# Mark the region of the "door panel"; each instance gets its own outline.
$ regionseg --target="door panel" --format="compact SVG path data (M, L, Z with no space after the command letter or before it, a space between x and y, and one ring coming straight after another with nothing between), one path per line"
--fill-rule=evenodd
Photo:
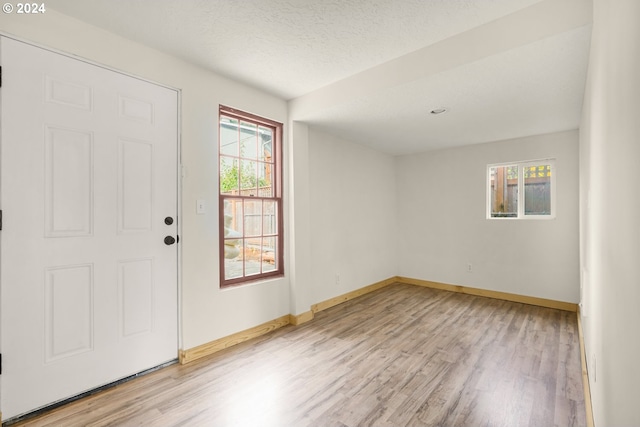
M94 285L92 264L76 266L47 268L45 272L45 336L46 350L45 363L51 362L93 350L93 291Z
M0 59L3 70L3 84L0 90L1 115L0 198L5 227L0 233L0 320L3 361L0 401L5 420L177 358L177 245L164 245L164 236L177 236L177 220L166 226L164 217L177 217L177 92L74 59L3 37L0 41Z
M120 320L121 326L120 333L122 338L133 336L137 334L152 333L153 317L153 259L149 258L139 260L119 261L118 265L119 269L119 273L120 311L121 315Z
M91 133L57 128L47 126L45 130L45 172L44 177L46 237L91 236L93 228L93 139Z
M136 141L124 139L119 139L118 175L118 205L119 233L151 232L153 216L152 212L153 180L152 168L153 164L153 145L143 141Z

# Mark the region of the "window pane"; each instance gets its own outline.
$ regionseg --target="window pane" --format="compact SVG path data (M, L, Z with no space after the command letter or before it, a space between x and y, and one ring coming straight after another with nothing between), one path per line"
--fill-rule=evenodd
M242 237L243 221L242 208L243 204L241 199L226 199L224 202L224 247L225 279L232 279L244 276L243 247L243 241Z
M240 155L242 157L254 160L258 158L257 147L257 125L252 123L242 122L241 125L241 151Z
M263 208L263 235L274 235L278 233L277 212L276 205L276 201L264 201Z
M257 163L258 173L258 177L259 197L273 197L273 189L271 172L272 168L272 164L259 162Z
M242 238L243 230L243 213L242 209L243 205L242 199L226 199L224 202L224 237L235 237Z
M536 165L526 167L524 171L524 185L525 195L524 204L525 215L551 215L551 165Z
M224 239L224 258L227 260L235 260L240 259L241 252L242 246L242 239Z
M255 238L249 238L245 240L245 249L244 253L245 259L245 275L255 275L261 273L261 237L257 237Z
M259 143L260 145L258 153L258 160L269 162L273 162L272 147L273 131L269 128L259 127L259 136L260 134Z
M243 277L244 269L244 265L242 253L243 251L243 243L242 239L225 239L225 256L224 261L225 279L231 279Z
M517 217L518 189L518 166L499 166L490 168L491 202L491 217Z
M261 273L260 269L261 265L257 260L253 259L252 260L248 260L246 263L246 267L245 274L247 276L257 275Z
M221 156L220 159L220 188L221 194L232 195L238 195L239 186L238 163L237 159Z
M237 156L239 155L238 146L239 148L238 137L239 137L238 130L238 121L224 116L220 120L220 153L224 155Z
M262 254L262 268L263 272L275 271L277 268L277 264L278 260L277 255L277 237L263 237Z
M260 236L262 235L262 200L246 200L244 206L245 211L244 214L244 227L245 232L244 233L245 237Z
M256 174L257 162L253 161L241 160L241 178L240 176L241 184L241 190L247 190L242 192L242 196L257 196L257 181Z

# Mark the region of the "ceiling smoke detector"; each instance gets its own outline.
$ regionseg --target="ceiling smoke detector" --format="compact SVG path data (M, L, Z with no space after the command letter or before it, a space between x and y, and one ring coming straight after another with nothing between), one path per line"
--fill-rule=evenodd
M432 109L430 112L430 114L435 115L439 115L448 112L448 108L444 107L439 107Z

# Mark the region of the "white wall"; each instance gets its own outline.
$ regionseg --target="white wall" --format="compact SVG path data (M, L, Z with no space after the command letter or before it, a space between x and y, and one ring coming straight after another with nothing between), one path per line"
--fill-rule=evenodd
M351 142L334 137L310 127L309 132L309 170L311 242L311 280L310 297L314 304L397 275L397 253L395 244L397 227L395 195L396 183L394 157Z
M289 250L291 260L290 265L291 313L296 315L310 311L311 306L314 302L310 291L312 258L311 257L311 241L310 206L309 161L309 125L291 120L289 124L289 154L288 171L290 178L290 219L291 223L290 232L291 236Z
M397 158L397 186L399 237L397 249L401 255L399 261L399 275L413 278L493 290L575 303L579 301L578 212L578 131L557 133L430 152ZM488 164L543 158L556 158L557 217L550 220L486 220L486 168ZM467 272L467 263L472 263L472 273Z
M287 106L285 101L203 70L172 57L132 42L58 13L47 6L47 14L27 16L0 14L0 33L15 35L23 39L66 52L181 90L182 96L182 162L188 172L183 180L182 227L181 243L183 259L181 301L182 323L182 348L187 349L290 313L288 277L262 284L219 290L218 251L217 170L217 114L220 103L286 123L287 119ZM205 199L208 212L204 215L195 215L195 199Z
M640 256L640 194L638 177L640 154L640 29L638 23L640 4L637 0L594 0L594 20L588 78L580 134L581 273L584 334L595 422L596 426L640 426L639 394L640 370L638 359L640 352L640 273L637 266Z

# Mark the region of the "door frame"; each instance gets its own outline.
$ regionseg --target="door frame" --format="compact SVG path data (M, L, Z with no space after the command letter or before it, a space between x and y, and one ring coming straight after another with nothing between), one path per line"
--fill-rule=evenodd
M0 38L7 38L75 60L148 83L171 90L176 92L177 97L176 138L176 174L177 180L176 187L177 236L182 235L182 188L184 173L184 168L182 164L182 89L154 81L108 65L77 55L44 45L0 30ZM176 360L178 360L180 350L183 348L182 311L182 247L178 239L176 260L177 266L176 288L177 314L176 322L177 326ZM2 417L2 375L0 375L0 424L4 421ZM3 328L1 315L0 317L0 335ZM0 238L0 251L3 251L2 242ZM0 356L3 351L0 340ZM0 136L0 146L4 143ZM0 280L0 290L3 284ZM3 267L0 261L0 269ZM0 203L0 210L3 208Z

